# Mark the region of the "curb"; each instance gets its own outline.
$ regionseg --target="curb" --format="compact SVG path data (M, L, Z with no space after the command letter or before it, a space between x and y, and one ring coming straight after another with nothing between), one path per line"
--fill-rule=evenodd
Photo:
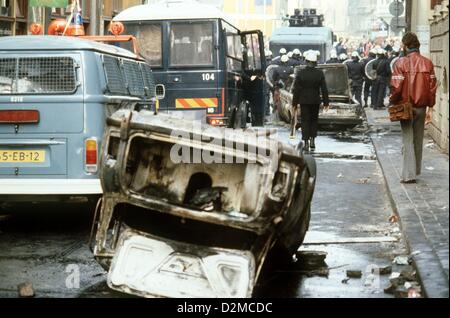
M410 253L420 250L420 254L412 256L413 265L416 270L419 280L423 288L424 296L430 298L449 298L449 285L448 278L439 262L437 261L438 257L423 231L417 231L417 227L413 226L421 223L420 217L416 213L413 204L409 201L407 193L404 188L400 183L400 179L389 159L381 160L386 156L380 152L378 143L371 137L372 143L376 152L377 158L383 173L389 198L393 209L400 219L400 226Z

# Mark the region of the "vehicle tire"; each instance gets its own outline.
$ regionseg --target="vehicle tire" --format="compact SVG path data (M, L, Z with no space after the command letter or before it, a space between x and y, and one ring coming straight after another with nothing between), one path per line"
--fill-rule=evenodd
M307 166L310 173L310 176L316 178L317 176L317 165L315 160L313 156L309 155L305 155L304 158Z

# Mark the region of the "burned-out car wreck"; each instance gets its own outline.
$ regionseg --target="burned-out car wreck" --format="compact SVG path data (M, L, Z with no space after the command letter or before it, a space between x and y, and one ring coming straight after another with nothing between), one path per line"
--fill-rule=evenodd
M295 147L278 142L269 131L247 131L211 127L144 110L140 112L120 111L109 118L105 133L102 153L101 178L104 193L100 210L94 219L95 239L94 255L101 265L108 270L108 286L115 290L144 297L224 297L243 298L252 296L253 290L270 251L291 259L302 243L309 225L311 201L314 192L316 168L314 158L303 155L302 145Z
M319 126L325 130L340 130L351 129L364 123L364 118L362 105L356 104L352 99L347 67L343 64L329 64L325 65L319 65L316 67L324 72L330 99L330 107L328 111L321 107L319 115ZM293 74L280 93L281 97L281 103L280 116L283 121L291 124L292 114L292 104L293 94L292 90L294 85L295 77ZM296 67L297 72L305 66ZM300 113L298 122L301 123L301 115Z

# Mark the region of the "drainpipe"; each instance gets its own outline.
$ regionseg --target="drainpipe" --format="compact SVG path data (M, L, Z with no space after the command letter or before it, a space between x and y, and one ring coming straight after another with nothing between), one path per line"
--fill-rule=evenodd
M90 35L99 35L98 32L98 18L97 1L90 0Z

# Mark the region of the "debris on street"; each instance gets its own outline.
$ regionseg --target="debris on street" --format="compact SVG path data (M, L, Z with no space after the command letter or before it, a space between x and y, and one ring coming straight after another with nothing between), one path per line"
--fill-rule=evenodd
M353 278L357 279L362 278L362 271L360 270L347 270L347 277L349 278Z
M24 283L19 285L18 286L19 296L25 298L30 298L35 296L34 288L33 287L32 283Z
M397 256L393 261L394 264L401 265L405 265L405 266L410 264L410 257L408 256Z
M388 275L392 273L392 266L388 265L390 266L378 267L380 268L374 268L372 269L372 273L382 275Z
M397 215L393 215L389 218L389 222L392 224L398 223L399 219Z
M304 266L308 268L315 268L323 266L325 267L326 265L325 260L328 254L326 252L318 251L307 251L303 250L298 252L297 251L296 256L301 262L302 266Z

